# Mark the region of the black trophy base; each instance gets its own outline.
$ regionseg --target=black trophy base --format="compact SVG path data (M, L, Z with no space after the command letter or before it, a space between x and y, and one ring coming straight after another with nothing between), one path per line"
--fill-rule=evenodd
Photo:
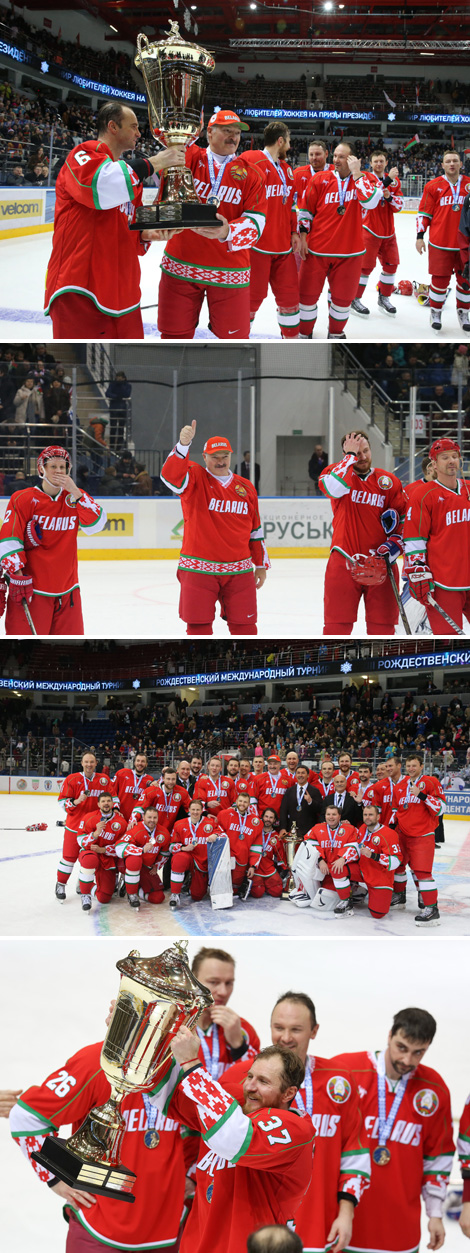
M70 1186L83 1191L101 1195L114 1199L134 1203L135 1197L128 1191L133 1185L136 1175L123 1166L111 1167L103 1163L92 1161L85 1161L72 1151L65 1140L47 1136L40 1151L32 1154L33 1160L44 1166L59 1179Z
M191 201L173 203L169 202L146 206L141 206L136 209L136 219L129 229L134 230L157 229L164 230L195 228L199 226L215 226L220 225L216 216L218 211L217 206L213 204L198 203Z

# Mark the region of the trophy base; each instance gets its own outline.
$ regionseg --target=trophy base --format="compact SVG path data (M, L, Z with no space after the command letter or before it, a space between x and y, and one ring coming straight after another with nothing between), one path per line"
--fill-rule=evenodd
M213 204L197 203L193 201L172 202L168 201L148 206L141 206L136 209L136 221L130 226L130 230L159 229L178 229L220 225L217 218L217 206Z
M135 1198L130 1191L136 1178L135 1174L123 1166L110 1166L104 1163L80 1159L68 1146L67 1141L59 1138L47 1136L41 1150L32 1154L33 1159L44 1166L60 1180L83 1191L133 1203Z

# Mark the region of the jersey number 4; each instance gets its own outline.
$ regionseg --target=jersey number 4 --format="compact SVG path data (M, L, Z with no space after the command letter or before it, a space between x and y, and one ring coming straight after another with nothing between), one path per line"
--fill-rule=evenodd
M264 1132L271 1132L272 1130L282 1128L280 1135L274 1135L268 1134L268 1141L270 1144L279 1143L287 1144L291 1142L291 1138L287 1129L282 1127L282 1119L275 1116L266 1122L259 1122L258 1125Z

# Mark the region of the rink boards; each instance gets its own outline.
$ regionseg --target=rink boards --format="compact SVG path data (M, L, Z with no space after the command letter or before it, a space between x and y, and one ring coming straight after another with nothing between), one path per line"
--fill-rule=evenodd
M183 518L181 504L178 498L149 498L108 497L98 499L108 518L105 529L94 538L79 530L78 542L80 560L134 560L175 558L180 551L183 535ZM270 557L329 557L332 537L332 508L329 500L316 497L261 497L259 501L260 516ZM0 501L0 516L4 516L8 501L4 497Z

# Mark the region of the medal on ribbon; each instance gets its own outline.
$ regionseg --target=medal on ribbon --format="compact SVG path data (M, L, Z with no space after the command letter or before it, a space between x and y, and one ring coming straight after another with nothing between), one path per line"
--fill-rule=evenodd
M396 1117L402 1101L411 1072L401 1077L396 1088L394 1099L387 1118L386 1113L386 1087L385 1054L383 1051L377 1059L378 1118L378 1132L379 1146L374 1150L372 1155L374 1163L379 1166L386 1166L391 1161L391 1152L386 1143L390 1137Z
M142 1097L144 1102L147 1118L147 1128L144 1134L144 1144L146 1148L153 1149L158 1146L160 1140L160 1136L155 1127L157 1117L159 1112L157 1106L154 1106L146 1094L142 1092Z
M217 1024L212 1024L207 1036L200 1027L196 1027L196 1031L200 1040L204 1057L205 1067L208 1071L213 1079L219 1079L219 1062L220 1050ZM212 1039L212 1050L209 1048L208 1037ZM222 1074L223 1066L220 1071Z
M339 207L337 209L337 213L343 216L346 210L345 199L346 192L349 182L350 176L349 174L345 180L342 180L337 172L335 172L337 181L340 203Z
M209 147L207 154L211 191L207 198L206 203L214 205L217 209L220 205L220 198L218 194L226 165L235 159L235 153L222 158L217 175L215 172L215 167L214 156Z
M305 1064L305 1077L303 1086L306 1098L305 1103L300 1089L296 1092L295 1100L296 1106L300 1113L304 1115L308 1114L311 1119L313 1112L313 1087L312 1076L315 1066L315 1057L307 1056Z

